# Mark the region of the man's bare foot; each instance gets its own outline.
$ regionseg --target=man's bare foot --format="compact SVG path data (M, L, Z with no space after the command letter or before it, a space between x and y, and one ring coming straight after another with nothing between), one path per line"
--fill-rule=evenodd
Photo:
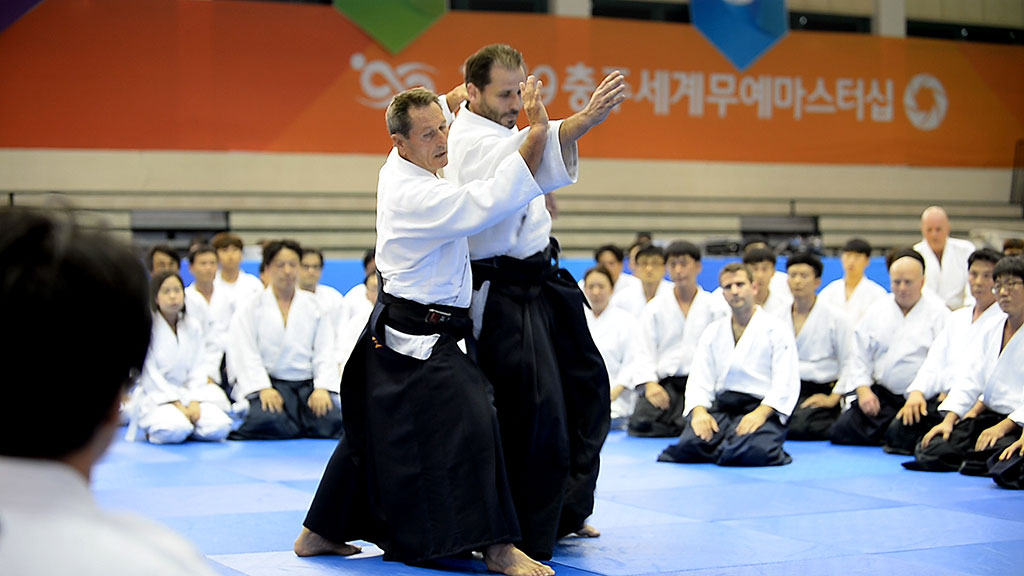
M294 551L297 556L302 557L325 555L333 555L348 556L361 552L361 548L344 543L340 544L331 541L303 527L301 532L294 544Z
M532 559L510 543L489 545L484 553L484 561L490 571L510 576L553 576L555 573L553 569Z
M591 525L585 524L581 529L577 530L574 534L580 537L589 538L596 538L601 535L600 531L595 528Z

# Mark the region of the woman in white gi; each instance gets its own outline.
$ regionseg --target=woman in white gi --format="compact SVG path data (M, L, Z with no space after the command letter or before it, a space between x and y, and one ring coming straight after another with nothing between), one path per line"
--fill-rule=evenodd
M186 314L183 282L179 275L172 272L160 272L152 278L151 303L153 314L151 345L134 396L133 419L140 430L146 434L150 443L179 443L190 438L213 441L225 440L231 429L232 420L219 406L227 405L227 399L219 387L209 384L205 362L203 330L198 321Z
M602 267L595 267L586 271L584 277L584 292L591 306L584 311L591 334L604 362L609 374L611 405L611 428L616 429L625 429L636 402L631 366L635 355L632 349L635 341L636 318L623 309L609 305L613 292L613 285L610 272Z
M233 393L236 401L247 400L249 407L245 421L232 439L282 439L296 437L337 438L343 429L340 406L336 400L339 384L338 366L330 314L322 310L313 293L298 289L297 276L303 250L294 240L271 241L264 249L263 260L270 286L237 309L229 328L228 366L238 378Z

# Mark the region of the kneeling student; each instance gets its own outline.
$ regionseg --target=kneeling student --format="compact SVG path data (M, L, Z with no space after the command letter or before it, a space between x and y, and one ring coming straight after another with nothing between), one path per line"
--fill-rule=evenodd
M793 334L782 321L754 304L757 287L750 269L743 264L733 263L722 269L719 281L732 312L731 317L717 320L708 326L700 338L687 385L685 403L688 414L687 424L677 444L667 447L658 458L661 462L709 462L729 466L763 466L788 464L792 459L782 448L788 430L786 423L795 406L800 387L798 354Z

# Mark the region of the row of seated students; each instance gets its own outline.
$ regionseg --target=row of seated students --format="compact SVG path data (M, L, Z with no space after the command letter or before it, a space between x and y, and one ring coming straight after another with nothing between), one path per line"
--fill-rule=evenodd
M186 288L177 270L177 256L169 247L159 247L150 252L152 327L151 347L137 384L124 403L130 439L144 437L154 443L177 443L185 440L270 439L302 437L339 438L342 428L338 388L343 365L371 311L376 295L376 274L368 274L365 284L355 287L344 298L336 289L320 284L324 256L317 250L305 250L289 239L265 243L259 278L240 270L243 244L237 235L222 232L213 238L211 245L193 245L188 258L194 282ZM367 254L364 269L373 265L372 254Z
M783 440L830 440L834 443L883 446L887 452L916 457L903 465L911 469L961 471L966 474L993 474L1006 486L1020 485L1024 414L1024 336L1016 336L1024 319L1024 260L987 249L975 250L964 264L972 303L951 313L945 302L925 286L926 258L910 247L891 253L888 264L892 294L863 275L872 254L869 243L853 238L842 251L844 277L821 289L822 263L816 256L800 252L786 260L787 273L776 272L774 251L759 246L747 247L741 263L726 266L719 277L719 288L709 293L696 283L701 269L701 250L691 242L672 242L666 249L643 245L632 258L635 277L623 272L623 252L614 246L601 247L594 255L598 265L585 273L582 284L591 307L586 315L610 375L613 427L626 428L631 436L679 437L658 459L671 462L713 462L723 465L776 465L789 463Z

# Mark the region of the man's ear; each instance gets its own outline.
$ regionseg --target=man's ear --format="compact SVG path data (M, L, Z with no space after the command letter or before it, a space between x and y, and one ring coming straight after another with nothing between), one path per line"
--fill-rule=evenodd
M466 84L468 100L471 103L478 101L482 98L482 91L473 83L470 82Z
M404 150L405 144L405 138L398 134L392 134L390 135L393 145L401 151Z

